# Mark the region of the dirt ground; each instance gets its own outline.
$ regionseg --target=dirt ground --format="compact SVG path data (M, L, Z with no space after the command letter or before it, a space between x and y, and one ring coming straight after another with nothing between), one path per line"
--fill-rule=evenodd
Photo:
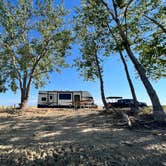
M76 166L140 166L166 166L166 132L165 127L155 128L151 129L145 128L141 129L139 128L129 129L128 126L115 124L116 119L110 114L103 114L96 110L80 110L46 109L32 109L24 112L12 114L4 111L0 111L0 166Z

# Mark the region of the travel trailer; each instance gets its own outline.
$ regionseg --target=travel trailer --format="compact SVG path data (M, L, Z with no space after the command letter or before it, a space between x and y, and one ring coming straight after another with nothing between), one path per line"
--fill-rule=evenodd
M49 108L47 107L56 108L94 108L98 107L94 104L94 101L92 95L87 91L39 91L38 100L38 108Z

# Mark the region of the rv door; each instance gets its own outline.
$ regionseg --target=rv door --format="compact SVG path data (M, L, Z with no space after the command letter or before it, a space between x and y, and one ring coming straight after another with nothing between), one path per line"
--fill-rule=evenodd
M80 108L80 95L74 95L74 107L76 108Z

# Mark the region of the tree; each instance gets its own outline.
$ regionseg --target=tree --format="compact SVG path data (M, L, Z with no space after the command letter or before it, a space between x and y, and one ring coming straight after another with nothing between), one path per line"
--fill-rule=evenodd
M1 31L0 39L0 43L1 47L0 52L0 57L1 73L2 75L0 85L3 85L3 89L8 87L15 92L19 89L21 93L21 103L20 107L23 108L27 106L30 90L32 83L34 84L36 88L43 86L46 82L44 78L49 78L49 72L60 71L62 67L67 67L67 64L65 60L72 40L72 35L70 31L64 28L64 18L68 12L64 10L61 6L55 6L55 0L46 0L42 1L38 0L35 1L31 0L22 0L15 4L13 2L4 0L0 2L0 33Z
M95 80L96 76L99 80L100 84L100 89L102 101L106 111L108 111L108 105L106 101L104 89L103 72L102 65L101 67L102 59L98 56L100 49L96 42L94 36L96 35L92 34L88 34L87 32L86 36L82 37L84 36L79 37L81 38L81 48L80 50L82 54L80 58L79 56L75 61L76 62L75 65L77 68L81 73L81 74L85 79L86 80ZM80 34L78 35L80 36ZM78 31L77 32L78 34Z
M107 23L111 26L117 29L118 34L122 40L123 46L137 71L140 77L140 78L144 85L151 100L153 106L153 110L154 118L157 120L161 121L165 120L165 114L161 105L158 97L154 89L151 84L146 75L146 71L135 56L133 51L140 38L139 35L143 36L147 35L146 33L148 33L148 27L145 32L145 33L141 32L140 31L140 24L144 10L140 10L146 5L150 5L148 7L153 9L154 8L159 5L160 1L148 1L148 4L144 4L144 1L138 1L132 0L126 1L120 0L112 0L110 4L112 5L110 5L106 2L103 0L91 0L87 1L83 0L84 7L83 11L85 11L89 10L89 12L91 19L91 25L95 26L102 25L107 25ZM101 11L105 10L104 14L109 14L109 17L106 18L108 19L100 20L101 15ZM142 14L139 13L141 12Z
M108 17L108 14L104 12L101 8L100 10L103 14L98 17L95 22L95 20L92 12L91 14L91 10L95 9L93 7L90 11L88 7L88 10L82 10L84 11L78 10L77 23L76 31L80 38L80 34L81 36L81 43L85 42L86 41L85 36L86 36L90 35L88 34L94 32L93 35L94 37L95 35L95 42L99 45L97 48L101 47L100 48L101 51L102 49L103 56L107 56L112 52L113 54L117 54L117 52L118 52L121 58L126 73L127 79L128 80L132 96L133 96L134 104L134 108L133 108L135 112L138 112L138 102L136 96L135 90L130 77L127 65L123 56L121 43L121 39L119 37L115 37L118 35L114 35L113 30L114 32L114 27L112 30L109 25L104 22L105 18L107 21ZM92 52L88 54L93 54L95 49L92 47L94 49L88 49ZM87 43L88 47L92 41L90 40L88 44ZM111 39L110 32L112 36L112 38ZM93 68L92 66L92 69L89 71L91 72ZM83 50L87 48L85 47L84 47ZM90 38L91 40L92 36L88 38ZM99 56L102 57L102 55ZM93 17L93 22L92 20ZM103 102L104 104L104 99Z
M109 110L108 105L106 101L104 89L103 70L103 66L102 66L104 59L104 57L106 57L109 55L110 47L111 40L107 36L106 32L107 30L103 28L97 28L97 29L90 23L92 23L91 18L91 13L88 13L88 9L86 14L81 11L83 10L77 9L77 15L75 18L75 22L76 22L75 26L76 38L81 47L80 50L82 54L81 56L77 58L76 63L77 68L81 73L85 79L86 80L94 80L98 77L100 84L100 89L102 101L107 112ZM100 20L102 20L108 17L107 13L106 15L102 14L104 15L100 15Z
M133 0L130 1L126 4L124 4L125 10L124 13L125 17L120 18L118 14L121 9L116 3L118 1L113 1L113 11L111 8L104 0L101 1L110 14L112 18L115 22L117 26L119 33L120 36L123 41L124 48L125 48L127 53L134 65L147 91L151 100L153 106L153 110L154 118L159 121L161 121L165 120L165 114L161 105L158 97L154 89L151 84L146 75L146 72L142 65L138 62L137 58L135 57L133 52L131 48L131 44L128 35L127 30L128 32L127 21L127 16L129 17L128 13L127 11L130 5L133 1ZM124 19L126 24L125 30L123 29L123 25L121 22L122 19ZM133 25L132 29L136 30L135 26L139 23L134 20L134 23L136 23L136 25ZM137 18L139 21L139 18L138 17L134 17ZM134 16L135 12L134 14L132 16ZM122 2L124 3L124 1ZM136 5L135 7L137 7ZM129 16L131 17L131 15Z
M116 44L116 46L115 51L119 52L120 57L123 64L127 79L127 80L129 84L130 89L132 96L132 97L134 101L134 112L138 113L139 109L139 106L138 101L136 96L136 92L135 91L134 86L131 79L128 68L125 58L124 59L122 48L123 48L121 40L116 37L111 29L108 24L107 24L110 34L111 32L112 37L114 40Z

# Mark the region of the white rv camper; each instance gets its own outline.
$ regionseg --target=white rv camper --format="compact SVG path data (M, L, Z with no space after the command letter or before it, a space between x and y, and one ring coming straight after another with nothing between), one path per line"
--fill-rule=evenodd
M38 100L38 108L45 108L49 107L54 108L83 108L87 107L92 108L93 106L93 108L97 107L94 103L94 101L92 95L87 91L39 91Z

